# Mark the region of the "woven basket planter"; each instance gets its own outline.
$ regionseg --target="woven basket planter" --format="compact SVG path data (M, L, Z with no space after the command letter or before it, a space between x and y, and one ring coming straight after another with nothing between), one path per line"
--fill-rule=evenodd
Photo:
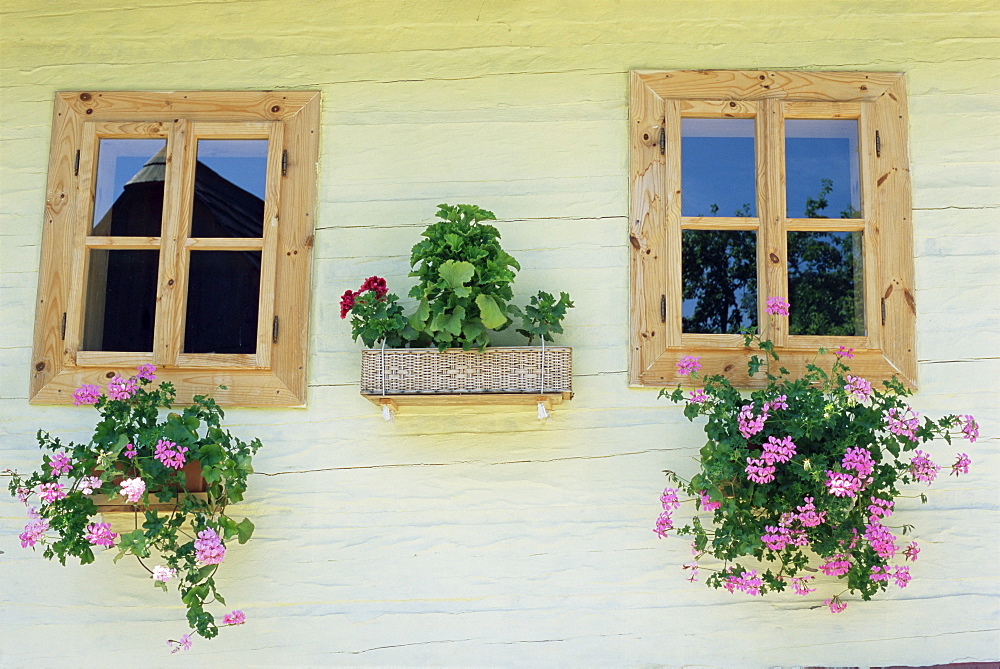
M529 403L536 396L556 397L560 400L572 398L572 349L568 347L491 347L483 351L455 349L366 349L362 351L361 394L376 402L385 397L415 396L431 398L438 396L454 398L453 403L476 403L461 401L463 397L488 396L495 398L523 395ZM490 403L487 397L483 403Z

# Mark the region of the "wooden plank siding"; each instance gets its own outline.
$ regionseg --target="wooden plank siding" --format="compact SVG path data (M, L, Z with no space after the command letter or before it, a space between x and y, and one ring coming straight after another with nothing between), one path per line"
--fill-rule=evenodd
M0 14L0 469L37 467L36 429L79 442L93 430L93 409L28 404L38 277L64 282L70 268L39 267L40 244L65 243L52 225L74 183L46 187L52 125L65 123L63 91L262 91L261 114L286 91L321 91L317 133L292 142L319 145L318 182L294 196L316 218L310 239L262 238L296 271L312 260L309 334L272 348L272 356L292 361L307 349L307 404L303 409L227 409L227 425L236 435L263 439L246 499L234 512L256 522L253 541L231 547L218 581L230 607L244 609L249 620L177 658L194 666L462 665L539 666L919 665L1000 660L998 488L1000 484L1000 200L1000 95L997 3L984 0L792 3L777 0L619 3L537 0L532 2L241 0L219 2L6 0ZM839 71L828 84L841 95L851 72L905 73L908 109L878 112L908 114L913 220L912 250L916 280L888 299L888 309L916 308L917 411L974 413L982 425L980 442L954 444L974 462L968 477L939 477L926 504L904 497L894 518L914 525L921 552L908 587L866 603L848 595L849 610L834 617L821 605L834 583L822 579L818 593L751 598L686 582L689 544L653 534L666 468L690 474L705 434L651 388L629 387L629 274L635 246L650 250L637 269L680 284L655 254L681 242L655 224L681 213L671 200L643 203L641 220L630 217L629 175L656 164L658 118L718 110L706 101L671 110L629 106L629 72L656 70L759 72L742 85L790 114L812 114L795 99L796 70ZM547 423L529 406L406 406L391 423L358 390L360 347L339 315L339 296L373 274L386 277L393 293L406 294L409 251L441 202L477 204L496 213L504 247L523 265L514 289L520 304L538 289L570 292L575 303L555 344L574 347L574 399L553 406ZM62 567L19 545L26 510L13 499L0 495L0 666L95 664L81 649L99 649L101 663L167 663L165 641L187 631L178 598L155 589L141 568L100 553L95 565ZM850 100L823 107L833 116L856 119L870 91L855 88ZM649 155L629 153L629 123L650 127ZM191 370L198 381L227 383L224 369ZM645 328L661 337L659 309L645 314ZM873 172L908 168L864 157ZM740 357L715 349L718 364L744 365ZM521 343L514 332L503 332L497 344ZM116 238L122 249L152 241ZM102 100L94 100L94 122L102 124ZM207 95L189 105L215 105Z

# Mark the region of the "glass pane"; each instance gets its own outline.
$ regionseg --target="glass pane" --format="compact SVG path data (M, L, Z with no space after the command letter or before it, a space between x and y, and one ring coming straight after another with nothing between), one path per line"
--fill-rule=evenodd
M184 349L188 353L256 353L256 344L261 258L261 251L192 251L190 257L188 294Z
M154 321L156 302L158 263L158 250L112 250L92 249L89 254L88 278L86 288L86 306L82 350L101 351L152 352Z
M209 238L262 238L268 140L198 140L191 236Z
M757 311L756 232L750 231L684 230L682 234L682 280L683 284L682 331L688 333L730 334L757 324Z
M721 216L756 217L754 119L686 119L682 120L681 172L682 192L682 216Z
M856 120L785 120L786 144L787 218L862 218L861 208L858 143L858 125Z
M94 209L91 234L99 236L160 236L163 202L166 146L166 139L101 139L99 145Z
M788 269L790 316L790 335L866 335L864 321L862 232L788 232Z

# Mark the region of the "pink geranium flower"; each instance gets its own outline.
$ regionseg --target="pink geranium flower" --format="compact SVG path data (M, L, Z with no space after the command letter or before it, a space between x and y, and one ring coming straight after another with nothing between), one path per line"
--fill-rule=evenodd
M766 312L771 315L788 316L790 304L783 298L778 296L773 296L766 299Z

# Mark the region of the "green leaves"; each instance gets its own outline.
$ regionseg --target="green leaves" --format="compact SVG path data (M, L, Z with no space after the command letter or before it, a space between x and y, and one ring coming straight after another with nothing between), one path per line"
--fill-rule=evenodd
M416 311L407 319L417 345L433 344L442 350L453 345L466 349L485 346L490 342L486 331L503 329L510 323L506 315L507 303L512 297L511 284L520 265L499 246L500 235L496 228L480 222L495 219L495 215L474 205L440 205L438 212L439 222L431 225L421 234L425 238L412 248L410 262L412 270L409 275L419 280L408 294L418 301Z
M245 544L255 530L251 520L233 521L224 514L226 502L241 499L252 470L252 457L262 445L258 438L245 443L220 427L224 412L210 396L198 396L183 410L166 412L175 394L168 382L153 390L145 378L132 398L110 401L103 397L94 407L100 414L92 437L88 443L63 445L42 430L37 437L43 451L66 450L73 468L56 478L52 473L53 456L45 455L41 469L24 478L12 472L10 490L15 496L22 487L36 491L44 484L59 484L66 496L41 504L39 512L50 528L35 540L43 546L42 555L65 564L68 557L78 557L82 565L95 561L93 538L111 539L108 528L94 525L103 522L91 493L84 493L83 478L98 475L102 485L87 487L120 498L118 482L125 478L140 478L146 485L141 504L164 503L169 507L164 511L146 508L139 517L142 527L122 532L115 538L114 563L129 555L144 558L157 555L155 564L176 570L177 576L168 583L154 580L154 586L165 591L177 585L188 611L188 620L197 633L210 638L219 632L212 615L203 607L212 602L226 602L215 589L214 573L219 566L199 564L192 534L210 527ZM171 441L186 449L186 461L200 461L210 491L207 502L202 496L186 494L185 472L164 465L156 456L159 441Z
M476 304L479 308L480 313L480 317L484 326L491 329L498 329L507 323L507 318L493 296L484 294L479 294L475 300Z
M561 292L558 302L550 293L539 291L536 295L532 296L522 315L521 311L514 306L513 310L518 316L522 316L523 327L517 331L527 337L530 344L537 335L545 341L553 341L553 333L559 334L563 332L561 322L565 316L568 309L574 306L567 293Z
M470 262L462 261L448 260L441 265L439 272L441 278L454 293L459 297L468 297L471 293L471 289L465 284L471 280L475 273L475 268Z
M856 383L845 380L850 368L840 359L831 366L808 364L804 375L793 379L786 368L770 364L780 356L772 344L750 330L745 336L748 348L766 352L768 357L753 354L747 365L751 374L767 366L767 387L747 393L734 388L725 376L715 375L704 380L705 401L692 401L681 388L661 390L660 395L684 404L684 413L688 418L703 417L707 442L699 451L699 471L686 483L680 482L686 492L704 505L703 491L720 507L710 515L711 525L702 526L703 514L675 531L693 537L696 549L725 562L723 568L705 579L711 587L731 586L744 569L737 560L746 557L773 566L759 573L761 592L783 590L797 574L807 576L832 556L845 555L847 588L867 599L886 588L891 579L908 578L888 571L889 551L877 534L897 531L880 526L870 503L877 509L901 495L900 488L919 479L909 452L938 436L948 440L957 422L950 416L937 420L924 417L919 424L904 399L910 392L897 381L885 382L883 390L860 392ZM884 525L901 526L895 517ZM903 535L911 529L903 523Z

